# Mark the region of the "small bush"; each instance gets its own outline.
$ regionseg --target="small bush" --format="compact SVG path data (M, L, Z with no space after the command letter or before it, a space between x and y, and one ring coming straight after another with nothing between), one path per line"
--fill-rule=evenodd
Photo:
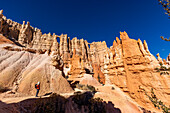
M115 90L115 88L113 87L110 89Z
M162 66L161 65L160 70L162 70L166 71L168 69L164 66Z
M168 74L170 73L166 72L167 75L170 75Z
M83 90L92 91L92 92L96 92L96 90L94 86L90 85L77 84L76 83L76 88Z
M159 68L155 68L156 71L157 69L157 72L160 72L160 69Z
M162 74L166 75L169 75L169 72L161 72L160 75L164 75Z
M169 113L170 108L168 108L168 107L164 105L162 101L158 99L153 90L153 88L151 88L151 95L148 95L146 91L144 90L146 89L140 89L144 91L146 96L147 96L154 106L155 107L159 109L162 109L162 112L165 113Z
M97 92L96 91L95 87L91 85L87 85L88 89L93 92Z
M170 68L167 68L161 64L159 65L162 67L158 68L156 68L154 69L158 71L155 72L160 72L160 75L170 75L168 71L170 71Z
M160 66L164 65L161 63L160 63L159 62Z

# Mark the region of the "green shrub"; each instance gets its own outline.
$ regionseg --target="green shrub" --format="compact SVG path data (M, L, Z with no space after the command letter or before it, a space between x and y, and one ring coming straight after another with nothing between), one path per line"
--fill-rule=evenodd
M90 85L77 84L76 83L76 88L83 90L92 91L92 92L96 92L96 90L94 86Z
M160 70L162 70L166 71L168 69L164 66L162 66L161 65Z
M166 72L161 72L160 75L164 74L165 76Z
M115 88L113 87L110 89L115 90Z
M88 89L93 92L97 92L96 91L95 87L91 85L87 85Z
M151 88L151 95L148 95L146 91L144 90L146 89L143 89L139 88L144 91L146 96L147 96L154 106L155 107L159 109L162 109L162 112L165 113L169 113L168 110L170 110L170 108L168 108L168 107L164 105L162 101L158 99L153 90L153 88Z
M157 69L157 72L160 72L160 69L159 68L155 68L156 71Z
M154 69L158 71L155 72L160 72L160 76L161 75L165 74L163 75L169 75L169 72L166 71L170 71L170 68L167 69L166 67L161 64L159 65L162 67L158 68L156 68Z
M160 66L164 65L161 63L160 63L159 62Z

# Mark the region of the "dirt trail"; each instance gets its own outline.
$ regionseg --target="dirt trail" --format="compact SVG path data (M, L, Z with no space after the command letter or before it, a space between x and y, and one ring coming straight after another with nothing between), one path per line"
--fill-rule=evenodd
M22 101L25 100L30 99L45 98L50 96L51 95L43 96L36 97L34 96L17 96L14 94L1 94L0 97L0 101L1 101L7 104L13 103L17 103ZM67 98L68 97L74 94L74 92L72 93L63 93L59 94Z
M17 103L24 100L33 98L37 98L34 96L30 96L26 97L15 97L5 98L1 99L1 101L7 104L12 103Z
M142 111L139 107L139 105L135 102L126 94L120 90L121 89L114 85L109 85L107 86L100 86L96 87L96 88L98 92L94 95L94 99L95 98L99 97L103 99L104 101L109 102L109 101L113 103L115 107L120 108L120 110L124 113L128 111L129 112L142 113ZM41 97L41 98L45 98L50 96L51 95L37 97L33 96L26 96L14 94L7 94L3 93L5 94L0 94L0 101L3 103L0 103L0 106L3 106L3 104L7 104L18 103L25 100L30 99L37 99ZM60 95L64 96L66 98L71 97L69 96L74 95L74 93L75 92L78 91L84 92L81 90L76 88L75 90L73 93L60 93ZM154 109L150 110L152 111L156 111L154 112L158 113L161 112Z

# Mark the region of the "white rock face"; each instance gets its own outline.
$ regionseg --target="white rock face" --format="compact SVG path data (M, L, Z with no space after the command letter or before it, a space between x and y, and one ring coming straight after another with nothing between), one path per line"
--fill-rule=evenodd
M52 65L51 64L51 57L46 54L41 54L31 53L27 51L15 51L20 47L12 45L8 45L15 49L13 51L7 50L2 47L7 46L7 45L0 45L0 84L7 87L15 88L14 91L16 91L30 95L35 95L36 91L34 87L37 82L40 81L41 83L41 87L40 94L43 94L51 92L61 93L72 92L72 89L67 81L62 75L62 71L61 71Z

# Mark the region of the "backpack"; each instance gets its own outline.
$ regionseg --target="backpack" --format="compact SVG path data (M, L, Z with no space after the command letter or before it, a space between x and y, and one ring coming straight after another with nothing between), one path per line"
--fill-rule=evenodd
M35 88L37 88L37 84L35 84Z

